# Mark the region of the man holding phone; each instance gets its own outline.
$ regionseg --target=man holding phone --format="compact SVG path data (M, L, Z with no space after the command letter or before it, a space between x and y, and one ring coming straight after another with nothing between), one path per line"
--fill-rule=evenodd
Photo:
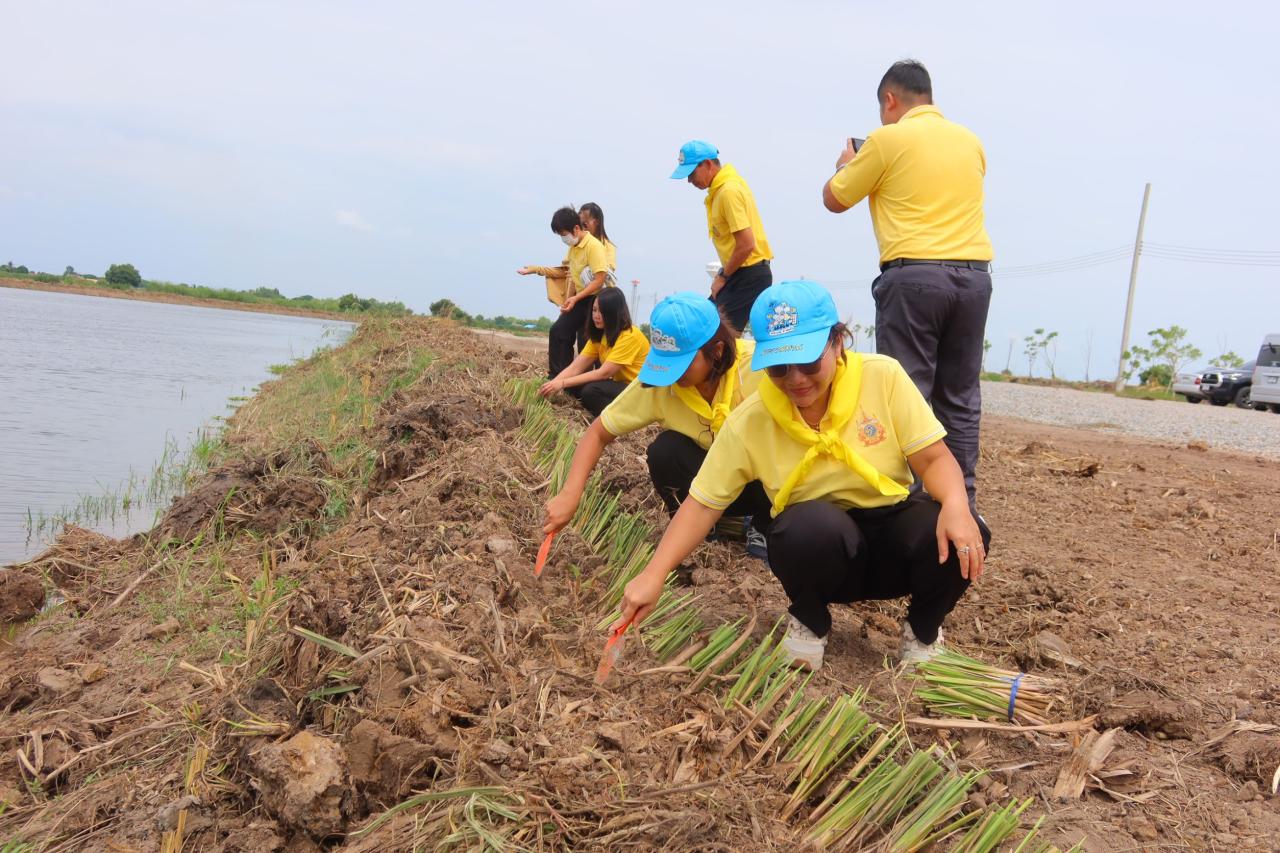
M974 476L978 459L981 400L979 378L986 321L992 288L989 265L994 253L983 222L985 155L979 138L963 126L946 120L933 103L930 75L921 63L906 59L891 66L877 88L882 126L865 139L849 138L837 161L835 174L822 189L825 208L839 214L868 197L873 227L880 249L880 274L871 287L876 306L876 350L900 361L947 431L945 441L962 468L971 505L975 503Z
M751 190L732 164L720 164L718 148L702 140L692 140L681 147L676 170L671 175L671 179L685 179L694 186L707 192L705 201L709 232L720 261L720 267L711 284L711 298L739 335L747 325L750 309L757 296L773 283L769 260L773 258Z

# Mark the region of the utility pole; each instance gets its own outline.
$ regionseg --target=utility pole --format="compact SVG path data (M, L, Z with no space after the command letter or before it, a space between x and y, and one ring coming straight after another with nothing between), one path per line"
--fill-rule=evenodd
M640 282L637 278L630 281L632 289L630 311L633 316L638 316L638 287Z
M1151 188L1149 181L1145 186L1143 201L1138 226L1133 255L1126 307L1121 342L1117 375L1113 392L1118 395L1122 393L1125 383L1125 372L1136 286L1145 222Z

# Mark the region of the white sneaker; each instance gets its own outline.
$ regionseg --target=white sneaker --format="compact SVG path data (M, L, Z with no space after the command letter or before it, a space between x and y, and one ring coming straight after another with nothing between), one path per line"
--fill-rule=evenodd
M912 665L930 660L943 651L943 636L940 628L937 639L932 644L925 644L918 640L909 622L904 620L902 624L902 642L900 652L900 659L903 663Z
M828 637L819 637L793 616L789 615L787 631L782 641L782 647L790 655L792 662L816 672L822 665Z

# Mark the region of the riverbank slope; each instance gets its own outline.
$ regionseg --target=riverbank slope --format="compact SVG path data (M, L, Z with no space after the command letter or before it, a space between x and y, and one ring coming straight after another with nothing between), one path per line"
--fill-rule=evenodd
M0 658L0 780L0 837L63 849L402 850L441 843L551 849L800 849L820 826L814 815L830 785L867 770L871 737L810 790L788 750L788 703L846 701L865 686L865 730L943 772L986 771L951 808L982 822L1007 804L1026 802L1014 843L1043 815L1037 839L1095 849L1225 846L1266 849L1280 832L1269 776L1280 762L1280 697L1270 675L1280 629L1280 599L1265 582L1279 562L1272 530L1222 524L1280 499L1280 462L996 419L985 424L981 493L995 535L990 575L963 600L947 626L950 643L987 661L1059 676L1065 684L1055 720L1094 719L1113 747L1082 780L1086 789L1060 803L1050 793L1078 741L1067 735L909 726L902 735L893 727L922 713L910 678L886 665L903 611L900 601L838 607L826 668L806 684L770 680L776 707L745 692L746 657L786 608L771 574L734 543L710 543L693 556L677 591L705 630L740 617L743 643L717 662L658 655L654 632L633 639L606 685L593 683L616 569L653 542L666 521L644 472L644 435L614 442L602 463L598 494L617 497L600 531L584 523L557 536L543 577L532 576L547 485L561 475L562 437L586 422L574 405L524 403L544 368L540 360L439 320L367 320L348 344L292 367L234 414L214 465L148 534L120 542L72 529L50 550L0 581L55 590L67 600L18 629ZM906 814L888 809L859 827L858 844L903 830Z
M361 321L364 315L354 313L319 311L262 303L250 303L228 300L188 297L175 294L149 291L140 289L120 290L99 286L42 282L33 280L0 277L0 287L46 292L63 293L82 296L187 305L230 310L311 317L357 323Z

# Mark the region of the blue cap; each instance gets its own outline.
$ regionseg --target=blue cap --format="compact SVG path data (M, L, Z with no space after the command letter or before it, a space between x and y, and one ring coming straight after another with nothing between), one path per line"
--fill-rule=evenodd
M684 144L680 149L678 156L679 165L671 175L671 179L686 179L700 163L706 160L718 158L719 154L718 149L713 145L707 142L699 140L693 140Z
M756 299L750 311L750 326L756 342L751 368L757 370L780 364L801 364L814 362L821 356L829 340L830 329L839 322L834 300L827 290L813 280L782 281L765 289Z
M681 292L665 298L652 310L650 321L650 350L637 378L643 383L655 386L670 386L680 379L694 359L699 349L711 339L719 328L721 320L717 308L705 295L689 292Z

